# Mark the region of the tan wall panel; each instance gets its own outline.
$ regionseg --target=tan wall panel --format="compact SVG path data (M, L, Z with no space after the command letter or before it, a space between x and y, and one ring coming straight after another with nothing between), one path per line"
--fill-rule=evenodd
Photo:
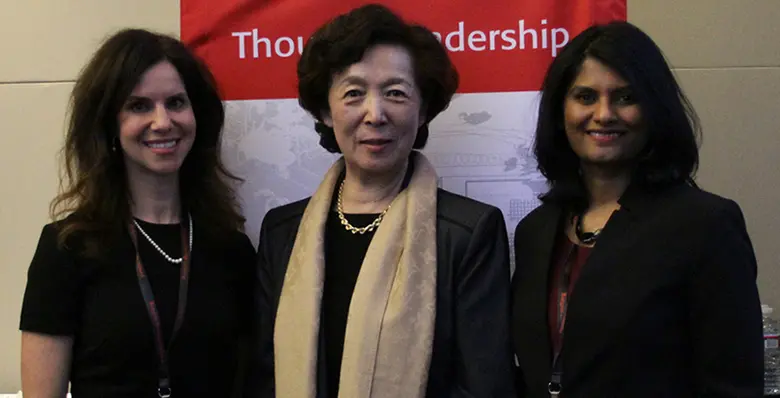
M780 0L628 0L628 19L647 32L658 44L676 67L693 67L780 66Z
M679 76L704 121L705 135L699 181L705 188L738 201L745 213L759 261L761 296L775 307L780 307L780 246L774 241L780 230L780 176L778 125L778 99L780 95L780 69L717 69L678 71ZM19 310L28 267L42 226L47 220L48 203L56 191L57 177L56 151L61 144L65 109L71 84L0 84L0 181L3 200L0 206L0 286L5 305L0 310L0 367L0 393L19 390ZM73 79L101 40L116 29L131 26L145 27L168 33L177 33L179 29L179 2L175 0L139 0L132 2L105 0L26 1L0 0L0 82L56 81ZM655 39L678 68L711 68L780 65L780 26L780 0L629 0L629 19L644 29Z
M0 82L72 80L102 40L115 30L126 27L141 27L178 35L179 29L179 2L174 0L146 0L124 1L100 0L64 0L57 1L35 0L0 0L0 54L4 54L0 66Z
M0 195L3 199L0 208L0 286L2 305L0 309L0 353L0 393L17 391L20 386L20 334L18 330L21 302L26 281L26 272L33 255L42 226L47 222L48 205L57 188L58 180L56 155L62 142L65 110L65 105L73 84L68 83L46 84L0 85L0 141Z
M703 188L736 200L743 210L759 264L759 284L763 300L776 308L780 308L780 246L776 238L780 235L780 137L778 129L780 122L779 102L780 94L780 68L750 69L689 70L677 71L683 86L698 112L704 128L700 170L698 180Z

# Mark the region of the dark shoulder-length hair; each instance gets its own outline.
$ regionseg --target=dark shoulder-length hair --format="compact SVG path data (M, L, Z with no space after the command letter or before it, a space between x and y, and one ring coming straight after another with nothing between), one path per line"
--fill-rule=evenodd
M447 108L458 86L459 76L444 47L430 30L421 25L409 24L385 6L374 4L368 4L336 17L319 28L307 42L297 67L299 104L316 119L315 130L320 134L320 145L330 152L339 153L333 129L323 123L322 117L329 110L328 95L333 76L344 71L351 65L360 61L367 50L379 44L400 45L409 51L413 60L416 83L420 89L425 118L424 124L419 128L413 148L422 150L429 136L428 124L441 112Z
M592 58L611 68L630 84L638 101L648 133L648 142L637 160L632 182L647 190L655 190L681 183L695 184L693 178L698 166L698 140L700 136L700 124L694 109L678 84L662 52L649 36L630 23L621 21L592 26L575 37L552 62L543 81L535 139L534 150L540 172L547 178L551 189L541 197L544 202L556 202L577 211L583 210L588 204L587 195L579 174L580 161L571 148L564 129L564 100L585 59Z
M130 200L123 156L118 143L118 116L121 108L145 72L153 66L164 61L170 62L179 73L191 103L197 126L194 142L180 169L180 193L183 211L192 214L198 225L197 229L212 239L221 240L229 231L242 230L245 219L240 213L232 182L241 181L224 167L220 157L220 144L224 118L224 109L214 78L203 62L176 38L140 29L125 29L114 34L103 43L79 75L71 94L68 125L62 153L63 165L60 180L60 193L51 203L50 210L52 218L59 221L59 244L63 247L71 236L78 233L81 254L91 257L100 257L124 231L131 217Z

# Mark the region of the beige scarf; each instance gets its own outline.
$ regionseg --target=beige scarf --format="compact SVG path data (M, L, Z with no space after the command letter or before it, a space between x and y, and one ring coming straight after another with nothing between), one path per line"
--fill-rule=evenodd
M435 321L436 287L436 210L437 178L434 168L421 153L417 153L412 177L408 186L394 200L371 241L361 267L348 313L339 388L339 398L423 398L426 391ZM343 157L332 166L308 204L301 221L286 273L277 313L274 336L276 396L282 398L315 398L316 390L319 333L324 270L324 232L334 190L344 166Z

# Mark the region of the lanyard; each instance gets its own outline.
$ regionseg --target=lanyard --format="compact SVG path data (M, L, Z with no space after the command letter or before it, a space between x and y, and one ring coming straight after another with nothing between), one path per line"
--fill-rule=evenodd
M576 259L574 255L577 251L577 244L572 244L566 257L556 282L556 332L558 335L558 344L554 348L553 363L550 381L548 384L548 392L553 396L558 396L561 392L562 370L563 372L560 356L562 348L565 322L566 318L570 295L569 289L571 280L571 275L573 266Z
M130 222L130 236L136 250L136 270L140 288L153 329L156 349L159 361L158 382L158 397L167 398L171 396L170 376L168 362L168 349L175 336L181 327L186 307L190 265L190 256L186 228L182 225L181 231L182 253L182 261L180 272L178 299L178 306L173 330L167 348L164 344L161 324L152 289L138 250L137 231L134 225Z

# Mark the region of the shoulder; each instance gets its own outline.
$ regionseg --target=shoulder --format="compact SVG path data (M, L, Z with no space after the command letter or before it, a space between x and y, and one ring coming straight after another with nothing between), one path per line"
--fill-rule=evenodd
M41 230L40 233L37 246L36 253L53 253L61 251L65 251L58 243L59 238L58 238L63 222L64 221L56 221L44 225Z
M268 233L282 226L291 225L297 226L302 216L311 197L307 197L307 198L283 205L269 210L263 219L261 228L263 232Z
M653 201L657 203L659 213L669 216L674 216L679 219L686 220L690 222L711 222L719 220L724 216L733 216L742 217L742 211L738 204L733 200L705 190L700 188L685 184L670 188L660 193L656 194Z
M700 188L687 185L682 185L678 190L679 198L687 202L694 207L703 207L710 211L717 211L726 209L734 206L737 203L731 199Z
M42 227L38 241L31 261L28 270L28 279L34 280L38 278L61 278L67 274L79 274L83 273L84 267L77 267L76 263L83 263L78 255L80 248L83 243L82 239L76 234L69 236L63 244L60 243L60 232L63 226L63 221L61 220L46 224Z
M59 251L68 253L82 260L107 260L106 256L114 250L120 243L122 236L111 224L92 221L90 217L83 214L79 214L74 212L63 218L44 225L41 234L40 243Z
M248 236L244 232L236 230L231 232L231 233L227 238L225 242L229 253L238 254L243 257L248 256L254 256L255 252L254 246Z
M486 223L493 224L503 224L504 220L502 212L497 207L460 195L442 189L438 189L437 198L437 218L442 222L465 229L469 232L472 232L482 224Z
M561 208L559 205L552 203L544 203L544 202L531 211L524 217L520 221L515 228L515 236L522 236L524 231L529 230L527 229L538 230L539 226L549 223L556 223L561 213Z
M66 240L60 244L60 235L63 229L70 223L74 222L74 216L70 215L64 219L54 221L46 224L42 227L39 238L36 253L44 254L59 255L63 256L79 252L83 247L84 241L84 237L82 233L73 233L68 235Z
M20 318L20 330L55 335L73 335L78 328L80 302L91 267L84 262L78 261L69 247L59 245L59 234L63 221L57 221L43 226L35 252L28 268ZM69 236L68 241L74 240Z

